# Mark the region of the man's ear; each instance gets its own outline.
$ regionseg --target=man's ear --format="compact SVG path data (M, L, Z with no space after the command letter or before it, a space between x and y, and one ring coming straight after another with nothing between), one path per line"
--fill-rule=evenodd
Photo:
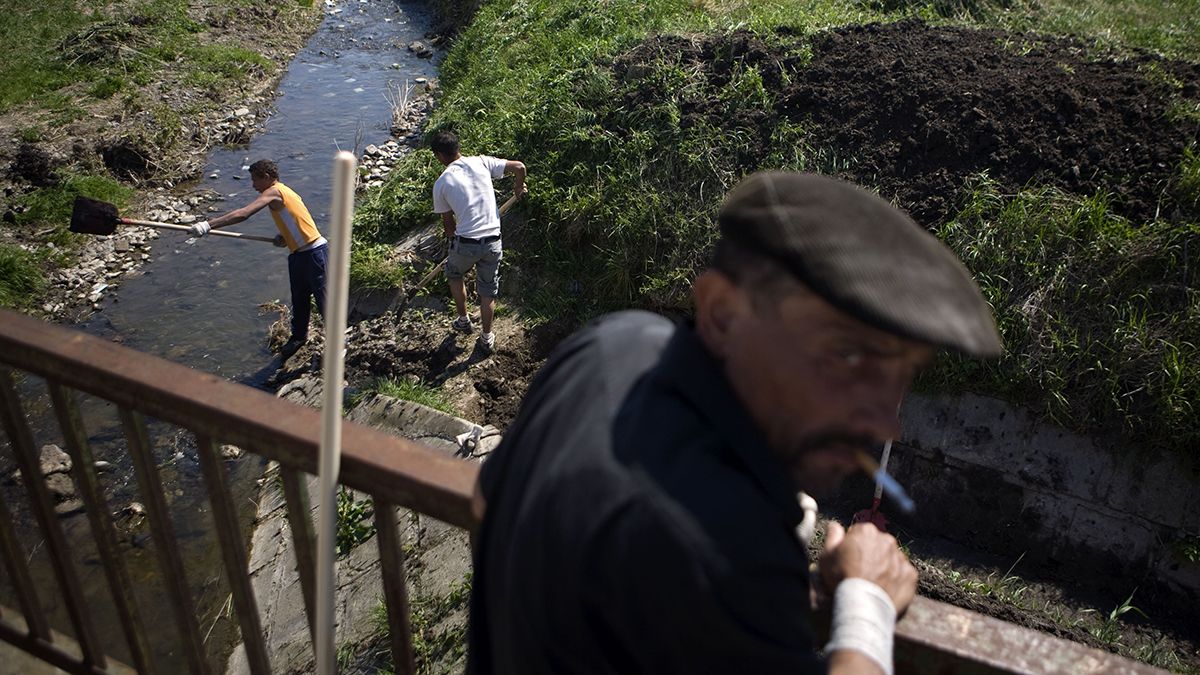
M730 278L720 271L709 269L702 273L693 284L693 294L696 310L697 331L710 352L719 357L724 357L730 333L747 308L746 298L741 290Z

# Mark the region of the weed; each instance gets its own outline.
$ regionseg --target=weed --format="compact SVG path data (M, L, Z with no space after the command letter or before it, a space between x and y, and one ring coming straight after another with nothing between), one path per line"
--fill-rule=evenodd
M439 626L455 612L466 608L471 592L471 578L469 574L466 578L457 584L445 595L431 597L427 596L414 598L411 611L414 656L419 672L430 672L430 667L437 662L456 662L466 653L466 622L438 631Z
M1187 535L1179 541L1174 544L1173 548L1179 557L1188 562L1193 563L1200 563L1200 535Z
M395 258L392 247L385 244L374 244L356 239L351 248L349 278L351 287L358 289L390 289L403 287L405 278L411 275L412 269L410 265L400 264Z
M18 247L0 243L0 306L18 309L28 307L32 299L46 282L37 255Z
M17 132L17 138L20 142L27 143L36 143L43 140L43 134L40 128L33 126L20 128Z
M373 499L368 498L356 499L353 491L339 485L337 497L337 524L336 551L339 556L349 553L352 549L372 537L376 533L372 517L374 513Z
M1018 607L1026 607L1021 598L1028 592L1028 587L1020 577L1011 573L1024 557L1024 552L1003 575L998 578L994 572L981 579L966 576L954 569L946 573L948 578L954 583L969 592L990 597L998 601Z
M1120 617L1131 611L1147 618L1144 612L1131 604L1136 588L1126 600L1113 608L1100 626L1090 629L1089 633L1098 640L1107 644L1114 645L1119 644L1121 640L1120 629Z
M94 82L89 91L90 96L100 99L106 99L111 97L119 91L125 86L125 82L122 77L111 75L107 75Z
M414 382L405 379L397 380L385 378L379 378L372 382L366 391L375 391L384 395L421 404L450 414L455 413L444 393L420 381Z
M1189 263L1189 251L1200 250L1200 226L1151 222L1137 228L1109 211L1109 197L1102 193L1081 200L1052 189L1030 187L1015 195L1004 195L984 176L974 180L964 210L940 229L939 236L954 249L975 277L993 310L1007 350L998 361L983 363L948 355L920 379L918 388L943 392L967 389L1039 406L1053 422L1081 432L1119 432L1148 446L1193 453L1200 440L1200 416L1194 415L1194 402L1200 400L1200 348L1184 337L1200 332L1200 315L1195 310L1198 266Z

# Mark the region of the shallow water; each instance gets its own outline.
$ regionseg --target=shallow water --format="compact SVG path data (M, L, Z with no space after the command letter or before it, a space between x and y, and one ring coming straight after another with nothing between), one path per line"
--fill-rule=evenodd
M333 156L340 149L352 151L387 140L391 111L384 95L388 83L436 77L437 59L418 59L405 48L429 29L432 17L424 3L395 0L347 0L328 7L322 25L288 67L266 126L247 147L213 150L195 190L211 190L226 197L214 205L223 213L255 198L246 167L261 157L276 160L283 181L301 195L324 235L329 236ZM97 313L75 328L100 336L119 339L125 346L256 387L279 365L266 347L266 331L279 314L259 312L259 304L279 300L290 305L285 250L268 244L210 237L200 240L166 231L154 242L150 259L138 274L125 280ZM220 670L237 639L236 616L222 612L228 594L191 435L151 422L151 434L191 586L214 669ZM138 608L149 631L155 665L163 672L186 671L171 614L163 596L147 524L123 533L122 547L137 594ZM84 515L60 519L70 542L101 643L116 657L130 663ZM103 476L111 510L117 512L140 498L113 407L102 401L81 397L83 419L97 458L113 462L118 469ZM24 489L6 484L3 497L19 521L30 525L22 535L42 601L56 629L71 634L61 599L57 596L40 534L24 506ZM37 444L62 443L41 383L32 377L21 386ZM261 460L250 456L226 464L238 506L244 508L243 533L248 536ZM265 210L229 230L272 236L276 228ZM2 584L5 605L16 607L8 582Z

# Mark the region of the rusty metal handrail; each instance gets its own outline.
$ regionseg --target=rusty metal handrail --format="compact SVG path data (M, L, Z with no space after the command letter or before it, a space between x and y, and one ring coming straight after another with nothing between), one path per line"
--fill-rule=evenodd
M312 626L312 529L300 472L316 473L320 419L318 410L284 401L266 393L89 336L0 309L0 364L43 376L55 389L64 385L117 403L147 500L158 546L168 550L164 571L180 609L191 603L178 559L172 559L173 540L164 505L154 506L162 493L150 458L142 415L149 415L195 432L215 510L227 508L228 497L212 445L217 438L279 462L309 621ZM1159 673L1164 671L1115 655L919 596L898 624L895 641L896 673ZM479 525L471 510L471 494L479 466L347 420L343 427L341 483L375 497L377 514L395 514L391 505L405 506L470 531ZM128 667L102 658L76 657L56 645L70 642L47 627L34 598L21 595L23 615L19 629L7 621L15 611L0 607L0 638L70 672L99 673ZM412 667L412 647L408 634L408 604L402 582L403 557L394 520L383 518L378 527L393 654L399 671ZM0 499L0 545L14 580L22 574L4 503ZM239 615L257 612L244 579L236 579ZM232 551L223 551L228 575L244 573L245 558ZM233 548L228 533L236 528L229 513L223 513L222 548ZM197 645L193 645L192 672L207 670ZM254 631L258 617L241 616L243 634ZM252 668L258 673L269 667L261 654ZM56 390L56 404L67 401L64 392ZM84 446L87 439L76 437L69 445ZM183 634L195 636L195 628L183 627ZM180 616L181 625L195 617ZM17 421L5 418L11 428Z
M217 438L305 472L316 474L320 429L320 411L282 400L268 393L74 331L7 310L0 310L0 362L94 395L211 438ZM478 468L475 464L451 458L426 447L363 425L346 421L343 432L340 482L351 488L376 495L465 529L473 526L470 499Z

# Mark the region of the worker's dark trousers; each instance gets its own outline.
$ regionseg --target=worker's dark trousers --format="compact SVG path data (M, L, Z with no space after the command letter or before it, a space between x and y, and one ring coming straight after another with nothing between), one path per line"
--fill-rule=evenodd
M324 319L326 286L327 244L323 244L310 250L292 253L288 258L288 264L292 301L292 330L291 339L303 342L307 339L308 328L311 311L311 299L315 298L318 311Z

